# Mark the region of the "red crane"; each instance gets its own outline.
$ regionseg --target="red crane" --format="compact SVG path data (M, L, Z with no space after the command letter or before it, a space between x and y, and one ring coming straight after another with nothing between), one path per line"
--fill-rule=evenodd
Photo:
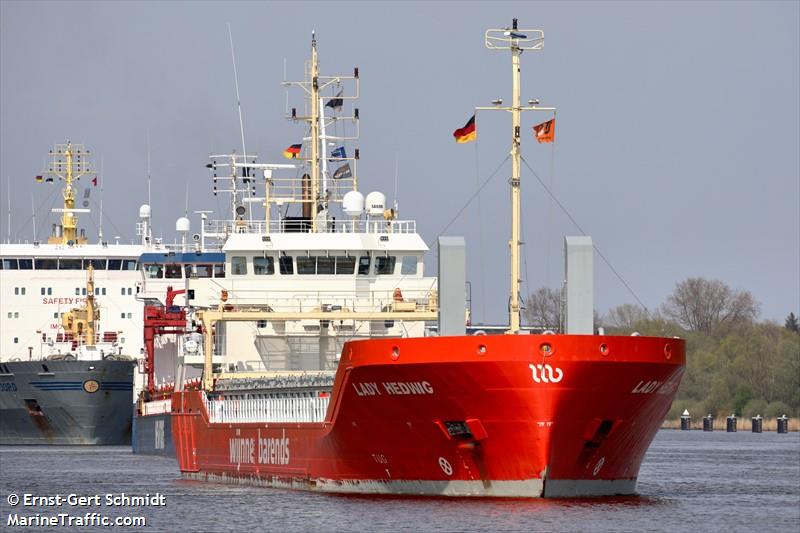
M174 300L177 295L184 294L187 290L175 290L171 286L167 287L166 304L149 304L144 306L144 340L146 355L144 362L144 372L146 376L146 389L152 399L155 389L154 340L156 335L173 334L183 334L187 333L186 324L186 313L184 309L173 305Z

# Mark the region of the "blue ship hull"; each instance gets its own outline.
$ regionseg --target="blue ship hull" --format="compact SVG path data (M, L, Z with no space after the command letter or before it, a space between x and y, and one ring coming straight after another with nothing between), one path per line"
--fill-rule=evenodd
M155 455L169 457L176 457L174 443L172 436L171 416L169 413L146 415L137 415L133 417L131 445L134 454L149 455Z

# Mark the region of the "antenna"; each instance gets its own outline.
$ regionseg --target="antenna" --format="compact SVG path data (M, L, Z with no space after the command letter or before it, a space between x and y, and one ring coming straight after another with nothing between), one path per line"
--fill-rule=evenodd
M151 199L151 163L150 142L149 127L146 131L147 157L147 202L152 208Z
M10 244L11 242L11 207L10 184L10 177L7 176L7 189L8 209L8 213L7 236L7 243Z
M237 106L242 144L242 150L243 162L247 163L247 157L243 124L242 112L241 108L239 87L238 80L238 75L235 56L231 27L230 23L227 23L232 59L234 75L235 86ZM252 211L249 211L249 217L252 221ZM250 189L248 186L248 196L250 196ZM234 184L235 182L235 176L234 178Z
M398 187L399 165L399 152L396 152L395 171L394 195L393 197L394 209L397 214L398 208Z
M33 239L35 243L37 241L36 234L36 223L35 216L36 214L34 204L34 196L35 195L31 194L32 217L33 235Z
M102 231L103 223L103 186L104 172L103 159L101 156L100 167L100 179L97 181L100 181L100 214L98 232L98 237L101 245L103 241L103 229Z

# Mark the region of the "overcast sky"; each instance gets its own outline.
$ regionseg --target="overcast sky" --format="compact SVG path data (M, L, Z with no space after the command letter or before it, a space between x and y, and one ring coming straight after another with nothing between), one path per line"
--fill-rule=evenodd
M226 22L233 27L247 147L264 161L280 161L283 148L298 141L303 130L284 119L285 93L280 84L286 59L290 79L301 79L313 29L317 31L323 73L342 74L360 66L362 98L359 171L361 190L383 190L392 202L396 157L399 153L398 197L401 219L416 219L423 238L431 243L509 152L510 118L506 113L478 113L478 143L456 145L451 133L493 98L511 99L510 54L484 49L483 30L506 26L517 16L521 27L545 30L545 49L522 55L523 97L558 107L556 145L536 145L529 128L549 116L528 114L523 117L523 156L647 306L655 309L681 280L694 275L720 279L734 288L750 290L762 304L762 317L781 321L791 311L800 312L800 2L431 2L315 3L293 2L1 2L0 8L0 167L2 210L0 236L7 236L7 181L11 182L12 238L31 239L31 196L41 209L37 223L40 238L49 226L43 218L52 201L53 185L34 183L52 144L70 139L93 150L104 169L104 234L132 240L139 205L146 200L146 134L150 130L154 224L171 241L176 217L182 216L188 182L190 210L225 208L212 194L206 155L241 148ZM475 320L507 321L510 164L506 165L446 233L466 236ZM522 167L526 290L559 285L563 271L562 237L580 233L548 196L528 168ZM636 301L598 256L595 260L596 308L602 313L619 304ZM429 253L427 269L432 275L436 257ZM85 219L91 236L96 225Z

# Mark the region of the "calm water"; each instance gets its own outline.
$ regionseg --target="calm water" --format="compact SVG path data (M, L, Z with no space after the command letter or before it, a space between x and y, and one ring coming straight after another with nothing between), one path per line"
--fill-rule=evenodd
M73 510L69 508L15 507L19 515L100 512L111 517L124 514L146 516L146 528L128 528L120 531L332 531L494 531L800 531L800 435L705 432L661 431L652 445L640 472L639 496L611 499L561 500L470 500L340 496L210 484L180 480L175 460L132 455L127 448L56 448L0 447L0 529L7 530L8 494L29 492L40 496L75 493L86 495L124 492L133 495L159 492L166 495L166 507L133 508L93 507Z

